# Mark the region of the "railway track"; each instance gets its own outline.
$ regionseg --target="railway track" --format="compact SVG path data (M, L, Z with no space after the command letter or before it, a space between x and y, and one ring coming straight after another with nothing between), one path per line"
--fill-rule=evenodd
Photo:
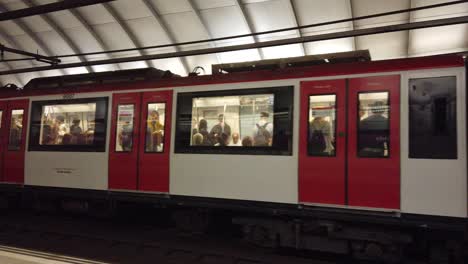
M293 256L278 255L271 251L249 246L233 239L197 234L185 233L169 228L161 228L148 225L137 225L126 223L119 223L103 220L46 215L36 215L21 213L5 214L0 220L0 250L45 256L54 260L77 264L92 263L163 263L176 264L180 263L221 264L264 264L268 263L313 264L349 263Z

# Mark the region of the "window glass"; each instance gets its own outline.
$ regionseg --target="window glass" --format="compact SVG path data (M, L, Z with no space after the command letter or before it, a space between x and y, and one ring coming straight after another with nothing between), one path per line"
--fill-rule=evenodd
M33 101L31 107L31 121L29 137L29 151L71 151L102 152L106 150L106 143L107 107L108 97L90 98L72 99L41 101Z
M147 105L148 109L148 114L146 122L146 135L145 152L163 152L164 148L164 135L165 113L165 109L166 103L150 103Z
M314 95L309 97L309 107L308 130L308 152L310 156L334 156L336 147L335 142L336 120L336 95Z
M389 157L389 141L390 137L389 120L390 109L389 106L389 96L388 92L367 92L358 94L359 103L357 120L358 118L358 157Z
M83 103L79 104L46 105L42 106L42 115L39 145L92 145L94 137L95 118L96 108L96 103Z
M129 152L132 150L133 140L134 118L134 104L129 104L127 105L118 105L117 121L116 132L116 137L115 152Z
M227 96L211 97L196 97L192 99L192 120L190 146L203 146L246 147L272 147L274 131L273 124L274 102L274 94L255 94L253 95Z
M23 118L24 110L22 109L18 109L16 110L12 110L11 113L10 129L9 133L8 150L20 150L22 141L22 136L23 122Z
M413 79L409 80L409 158L457 159L457 140L456 107L456 77L452 76L450 77L444 77Z
M0 111L0 128L2 128L2 119L3 111Z

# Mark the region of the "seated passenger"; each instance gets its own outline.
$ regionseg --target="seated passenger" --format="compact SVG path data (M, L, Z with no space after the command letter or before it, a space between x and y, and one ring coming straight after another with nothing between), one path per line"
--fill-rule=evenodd
M199 146L203 144L204 137L203 136L201 133L197 133L193 135L192 140L192 145L195 146Z
M253 139L249 136L247 136L243 138L242 141L242 146L246 147L250 147L253 146Z
M242 146L242 143L241 143L239 134L235 132L235 133L232 134L232 140L230 144L229 142L229 146Z
M72 142L72 135L68 133L64 134L64 135L62 139L62 144L65 145L70 145Z

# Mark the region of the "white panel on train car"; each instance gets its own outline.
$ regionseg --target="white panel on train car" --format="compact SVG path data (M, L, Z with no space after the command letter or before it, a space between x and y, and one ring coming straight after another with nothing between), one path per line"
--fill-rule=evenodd
M110 93L101 92L99 93L92 93L68 95L55 95L35 97L31 99L31 107L34 102L70 99L93 98L108 98L107 109L107 117L105 133L106 139L100 152L84 151L85 152L73 151L36 151L46 145L50 146L56 143L49 137L45 136L44 128L40 130L40 137L35 146L31 147L30 141L31 127L28 123L27 149L25 157L25 185L31 185L53 187L78 188L87 189L106 190L108 186L108 138L110 126L110 108L112 104L111 100ZM71 109L80 113L86 110L85 108L94 109L95 105L91 104L81 103L81 104L68 106ZM42 107L53 115L53 111L66 110L67 106L58 104L57 107ZM84 120L80 120L79 124L82 130L84 136L92 124L87 124ZM76 124L75 115L61 115L69 119L71 127ZM78 140L86 141L90 137L80 137ZM90 116L91 120L86 120L91 123L94 122ZM73 138L71 138L70 144L73 144ZM63 137L62 142L67 139ZM70 135L74 132L70 130Z
M180 195L247 200L286 203L298 203L298 182L297 177L298 165L297 161L298 149L298 136L292 136L292 155L257 155L233 154L204 154L174 153L176 137L176 126L174 126L172 137L170 173L170 193ZM176 88L174 90L173 120L177 119L177 101L178 93L224 90L231 90L286 86L294 86L294 95L293 122L293 134L297 134L298 129L299 105L299 99L298 80L285 80L281 81L270 81L250 83L244 83Z
M467 217L467 200L466 121L466 101L464 67L440 70L429 70L409 72L402 75L401 106L401 170L401 207L403 212L421 214L461 217Z

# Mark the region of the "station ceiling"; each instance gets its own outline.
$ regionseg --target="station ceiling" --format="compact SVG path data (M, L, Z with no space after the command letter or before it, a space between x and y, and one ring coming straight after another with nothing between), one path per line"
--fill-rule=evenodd
M0 22L0 43L9 47L50 56L143 47L164 44L222 37L318 23L452 1L428 0L118 0L105 3ZM13 83L22 87L32 78L49 76L152 67L170 71L185 76L197 66L204 67L206 75L210 73L212 64L280 58L368 49L373 60L378 60L468 51L468 24L462 24L433 28L429 28L308 43L177 58L93 66L7 75L0 76L1 84ZM61 63L66 63L162 53L205 48L226 46L313 35L445 18L464 16L468 15L468 3L381 17L264 35L167 48L63 58ZM56 2L49 0L0 0L0 13ZM0 62L0 71L46 65L34 60ZM5 60L25 57L5 52Z

